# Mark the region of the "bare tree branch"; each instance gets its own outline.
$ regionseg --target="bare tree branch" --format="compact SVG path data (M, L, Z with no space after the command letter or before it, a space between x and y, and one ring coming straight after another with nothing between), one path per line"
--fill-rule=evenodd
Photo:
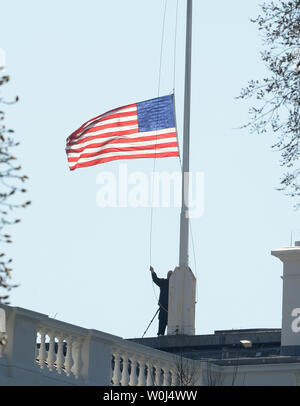
M21 166L16 163L16 157L12 154L12 150L19 145L11 135L15 132L11 129L7 129L4 123L5 115L5 111L0 111L0 120L3 124L0 127L0 243L12 243L11 236L5 232L7 226L20 222L20 219L16 218L12 215L12 211L17 208L26 207L31 203L30 201L20 202L19 195L25 193L24 182L28 179L26 175L20 175ZM12 270L10 266L12 259L7 260L4 253L0 253L1 260L0 263L0 303L8 304L9 295L8 292L19 285L9 283ZM9 82L9 76L3 74L0 78L0 87ZM7 101L0 95L0 103L8 105L16 103L18 100L17 96L14 101Z

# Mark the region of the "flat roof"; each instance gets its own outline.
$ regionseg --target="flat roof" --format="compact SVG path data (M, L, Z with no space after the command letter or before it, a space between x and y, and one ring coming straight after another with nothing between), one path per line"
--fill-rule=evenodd
M260 328L258 329L221 330L216 330L214 334L196 335L168 335L156 337L144 338L139 338L129 339L129 340L148 346L161 349L192 348L209 347L207 346L216 347L231 345L241 345L240 340L248 340L255 344L259 344L280 345L281 337L281 329Z
M237 359L241 360L244 359L248 361L251 357L253 363L257 363L257 359L261 359L262 364L264 358L279 357L281 346L281 329L277 328L257 328L253 329L248 329L216 330L214 334L194 335L170 335L155 337L127 339L136 343L171 353L180 354L186 358L195 359L218 360L218 362L225 362L224 365L229 365L232 360Z

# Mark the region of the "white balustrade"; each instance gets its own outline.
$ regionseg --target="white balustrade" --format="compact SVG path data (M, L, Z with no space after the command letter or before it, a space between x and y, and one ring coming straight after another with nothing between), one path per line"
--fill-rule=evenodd
M9 349L6 355L12 362L17 364L21 353L23 358L20 364L22 371L26 371L26 365L31 374L36 374L38 380L47 379L64 380L64 384L91 385L138 386L167 386L175 384L176 356L171 354L148 347L108 334L94 330L88 330L50 318L45 315L19 308L12 308L8 306L4 306L9 317L7 336L8 342L12 336L14 345L20 345L14 349L12 344L8 345ZM22 336L17 341L13 333L20 330ZM24 330L27 335L22 335Z
M82 365L81 354L82 339L70 336L67 332L57 331L53 329L46 328L38 330L37 338L40 337L40 344L37 343L37 358L36 356L37 363L41 369L45 369L51 372L56 371L60 376L63 372L64 375L78 379L80 378L81 369Z
M121 346L113 350L113 361L112 384L116 386L170 386L172 382L171 370L176 368L176 358L170 354L165 355L167 359L160 360L159 356L154 356L155 350L145 347L145 353L140 353L140 351L135 352L131 349L122 347ZM162 356L165 353L159 352ZM131 343L129 347L134 347Z

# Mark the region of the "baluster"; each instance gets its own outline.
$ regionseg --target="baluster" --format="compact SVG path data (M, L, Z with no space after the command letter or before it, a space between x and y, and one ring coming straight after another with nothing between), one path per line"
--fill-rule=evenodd
M113 380L113 385L116 386L120 386L121 373L120 368L120 354L117 352L116 352L112 355L114 355L114 363Z
M63 353L63 349L64 343L63 338L64 337L60 336L58 338L58 348L56 360L56 369L59 374L61 374L63 365L64 363L64 358L65 358Z
M156 362L155 371L155 386L161 386L161 369L160 362L158 361Z
M45 365L44 365L46 357L46 352L45 339L46 333L43 331L40 332L41 337L40 350L39 348L38 362L40 366L41 369L43 369Z
M165 367L163 367L161 371L161 386L167 386L166 382L167 380L167 372Z
M81 365L82 367L81 356L81 342L78 340L73 343L72 350L73 365L71 369L71 371L74 375L76 379L78 379L80 375Z
M132 386L137 386L137 380L138 382L137 373L137 361L134 354L133 353L131 357L130 355L131 363L131 369L129 385Z
M163 386L164 375L163 370L161 366L161 365L160 363L159 372L159 386Z
M7 341L7 337L5 333L1 333L1 330L0 332L0 338L2 341L2 343L0 343L0 358L2 357L4 353L4 349Z
M72 339L73 338L69 337L66 339L67 347L67 351L64 364L66 376L70 376L71 370L73 364L72 355Z
M129 381L128 364L128 356L125 352L125 355L122 355L123 364L122 362L123 367L122 372L121 385L124 386L128 386Z
M39 350L37 341L37 337L39 333L37 332L36 336L36 340L35 355L35 362L38 363L39 357ZM0 358L1 356L1 344L0 346Z
M148 361L146 362L147 370L147 375L146 382L146 386L153 386L154 382L153 381L154 379L153 374L153 370L152 365L150 361Z
M170 371L169 373L168 365L166 364L164 364L162 368L163 369L163 373L162 386L170 386Z
M170 370L170 385L173 386L177 386L178 377L176 372L173 371L175 370Z
M168 372L169 378L169 386L174 386L173 383L173 374L172 370L169 370L169 374Z
M55 336L53 331L52 331L48 334L49 338L49 344L47 360L48 368L51 372L53 369L55 358L54 341Z
M110 375L109 384L110 386L114 385L113 381L114 369L114 358L113 353L112 351L111 356L110 368L109 375Z
M138 384L136 385L141 386L146 386L145 365L146 367L144 359L140 359L139 362L139 371Z

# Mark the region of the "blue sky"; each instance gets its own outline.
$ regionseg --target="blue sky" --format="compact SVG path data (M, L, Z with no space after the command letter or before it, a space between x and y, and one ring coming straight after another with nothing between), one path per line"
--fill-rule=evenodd
M68 135L87 120L112 108L156 97L158 93L161 36L164 0L62 1L12 0L8 2L1 1L0 47L6 51L6 71L11 77L11 83L4 89L8 98L18 94L21 102L7 108L7 124L16 130L16 138L22 142L16 151L24 171L29 177L27 198L32 200L32 206L17 214L23 221L11 230L14 242L7 253L14 258L13 281L22 285L11 293L11 304L40 312L67 322L125 337L141 337L156 310L158 291L152 284L149 270L150 228L150 208L99 208L96 203L97 177L101 171L117 172L120 163L127 163L129 172L140 171L150 173L153 167L153 159L114 162L70 172L66 161L65 142ZM192 222L196 262L190 249L190 264L197 278L196 334L210 334L219 329L273 327L281 327L282 264L270 255L271 249L289 245L292 231L295 239L300 239L299 213L293 209L293 201L276 190L282 173L279 163L279 154L270 148L275 139L272 132L260 137L238 128L247 121L249 103L234 99L250 78L262 78L267 73L259 54L263 47L256 26L249 21L259 13L258 0L235 0L208 2L195 0L194 8L191 133L191 171L204 173L204 215ZM153 211L152 264L160 277L178 264L179 234L179 210L175 208L158 208ZM168 0L161 75L160 95L168 94L173 89L175 20L176 2ZM178 133L182 141L184 68L185 0L179 2L175 81ZM157 159L157 171L175 171L180 168L177 158ZM147 336L156 336L157 319L148 330Z

